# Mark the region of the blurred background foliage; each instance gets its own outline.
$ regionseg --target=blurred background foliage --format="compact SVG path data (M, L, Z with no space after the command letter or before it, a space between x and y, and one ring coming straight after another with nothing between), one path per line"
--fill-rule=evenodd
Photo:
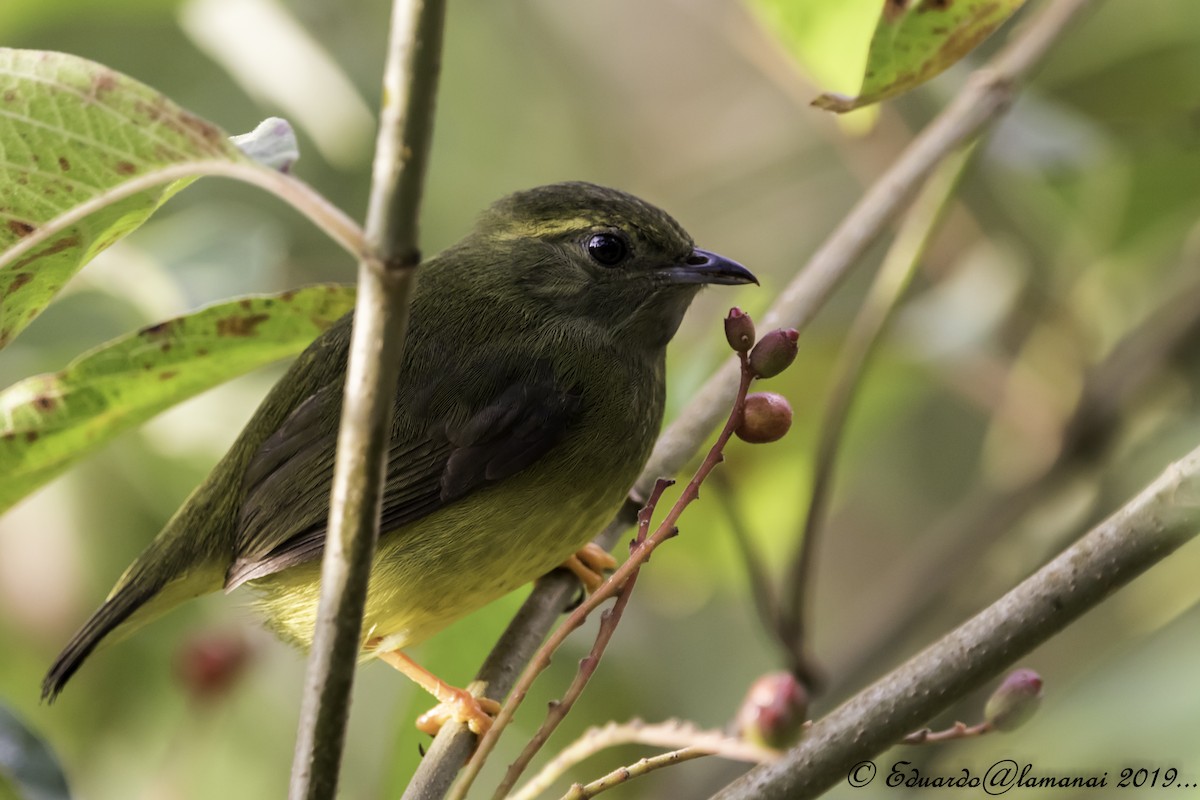
M817 715L991 601L1200 440L1200 80L1200 6L1191 0L1104 4L1068 35L976 159L856 399L819 557L812 648L829 681L813 710ZM937 80L850 127L805 105L820 89L854 93L875 4L794 0L812 41L793 41L801 67L763 30L756 10L728 0L514 0L455 0L451 9L422 236L430 253L458 238L485 204L513 189L574 177L624 187L670 209L703 245L750 265L764 286L702 295L671 350L671 414L726 354L719 319L732 302L760 315L830 228L1006 33ZM94 657L52 708L37 704L39 679L55 653L230 442L280 368L272 368L211 391L125 436L0 518L0 700L52 745L80 798L259 798L285 795L304 659L259 630L237 595L197 601ZM266 115L288 116L303 138L299 174L356 217L363 212L388 3L369 0L350 5L311 0L109 0L9 0L0 6L0 42L7 46L63 50L94 59L146 82L230 131L249 130ZM937 775L982 769L1003 755L1055 772L1116 774L1122 766L1172 767L1200 780L1200 694L1192 690L1200 661L1200 545L1193 543L1024 660L1047 680L1043 711L1017 734L891 753ZM139 326L229 295L353 277L347 257L280 204L244 186L208 179L174 199L140 231L101 256L0 358L2 384L58 368L82 350ZM784 662L756 614L715 486L647 569L597 676L557 741L607 719L686 717L709 727L726 723L755 676ZM806 501L813 443L832 364L882 250L877 248L802 337L798 365L768 387L790 397L798 422L779 445L731 447L725 467L736 511L778 572L790 555ZM360 671L344 772L344 798L396 797L420 756L412 718L430 702L384 666ZM462 684L474 671L520 599L512 596L462 622L415 653L433 671ZM621 797L703 797L744 768L712 761L675 767L618 790ZM492 763L506 764L590 643L580 636L561 653ZM590 778L643 754L631 747L592 760L576 778ZM977 719L984 694L953 709L940 722ZM895 790L841 788L833 796L871 797ZM229 659L244 668L223 684Z

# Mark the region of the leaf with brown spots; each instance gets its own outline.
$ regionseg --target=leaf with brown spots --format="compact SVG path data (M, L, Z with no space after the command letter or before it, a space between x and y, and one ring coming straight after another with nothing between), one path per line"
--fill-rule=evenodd
M181 108L151 88L96 63L65 54L0 48L0 95L3 99L4 122L0 126L0 194L6 204L0 214L0 339L2 348L41 312L72 275L97 254L141 225L163 202L195 178L152 180L159 171L171 168L186 176L191 170L178 171L180 166L249 161L224 133Z
M956 63L983 41L1024 4L1025 0L883 0L883 8L870 44L865 73L859 95L855 97L829 93L823 94L813 101L814 106L839 113L844 113L905 92L927 81Z
M354 305L354 288L328 284L305 287L272 295L229 300L136 331L80 356L61 372L30 377L0 392L0 512L8 507L117 434L198 393L262 365L297 353Z
M246 314L236 313L217 321L217 329L218 335L228 337L246 337L256 335L256 328L269 317L265 314ZM243 306L242 311L248 310Z

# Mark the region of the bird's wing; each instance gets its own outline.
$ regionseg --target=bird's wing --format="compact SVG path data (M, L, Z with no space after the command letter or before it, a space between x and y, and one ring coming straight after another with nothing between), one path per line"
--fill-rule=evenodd
M484 379L481 383L479 370L461 370L463 378L441 380L413 402L400 404L394 424L383 493L381 532L392 531L519 472L547 453L582 411L579 393L562 387L547 373L539 377ZM226 576L226 590L320 556L325 540L336 431L329 421L338 419L342 387L338 382L307 398L252 457L243 484L244 493L234 560ZM463 405L468 383L488 399ZM491 391L479 391L481 384Z

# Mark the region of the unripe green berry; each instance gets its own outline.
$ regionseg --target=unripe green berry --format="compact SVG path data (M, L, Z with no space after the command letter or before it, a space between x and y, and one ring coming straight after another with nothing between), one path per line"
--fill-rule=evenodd
M749 355L749 365L757 378L770 378L776 376L793 363L797 353L798 330L793 329L777 329L769 332L754 346Z
M803 685L790 672L776 672L763 675L752 684L738 712L737 727L740 735L749 742L772 749L783 749L796 743L802 736L807 716L808 695Z
M1008 675L987 701L984 713L985 720L996 730L1005 731L1014 730L1029 720L1040 706L1043 682L1039 674L1029 669L1018 669Z
M735 430L736 436L749 443L766 443L776 441L784 436L790 428L792 420L792 410L787 400L781 395L769 392L752 393L746 397L743 416Z
M725 334L730 347L736 352L748 352L754 344L756 336L755 328L751 317L739 308L733 307L729 312L724 322Z

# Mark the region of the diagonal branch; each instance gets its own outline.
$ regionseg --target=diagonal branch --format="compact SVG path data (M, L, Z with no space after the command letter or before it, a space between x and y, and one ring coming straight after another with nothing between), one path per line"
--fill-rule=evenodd
M878 754L961 697L1002 672L1008 665L1046 640L1134 578L1193 538L1200 528L1200 451L1199 447L1167 469L1141 493L1048 564L988 608L817 722L802 741L777 762L753 769L715 795L713 800L801 800L818 796L844 778L850 765Z
M896 660L921 624L929 619L955 589L955 575L963 575L962 566L981 558L987 543L995 542L1041 502L1057 493L1088 461L1111 450L1120 428L1119 422L1129 403L1172 358L1200 344L1200 280L1168 289L1166 299L1100 363L1087 373L1080 399L1070 417L1065 422L1057 457L1022 484L1004 491L977 489L934 525L928 539L933 545L894 565L894 573L905 576L907 588L893 593L905 600L879 612L865 645L836 668L830 695L835 698L873 676L874 665Z
M377 256L360 261L359 284L336 455L328 532L322 565L320 603L307 675L289 795L294 800L335 797L356 659L361 648L361 626L371 561L378 533L385 461L395 391L419 253L417 232L422 188L430 143L445 9L443 0L395 0L384 78L383 99L366 226L367 242Z
M1093 0L1060 0L1051 4L988 65L974 73L961 93L914 139L899 158L862 197L774 303L759 325L763 330L789 326L802 331L857 262L907 204L910 198L944 159L999 118L1013 102L1021 82L1042 62L1049 50L1077 14L1092 4ZM658 475L673 474L692 458L709 433L716 427L735 392L738 375L737 361L731 358L706 382L660 438L649 463L635 487L644 496Z

